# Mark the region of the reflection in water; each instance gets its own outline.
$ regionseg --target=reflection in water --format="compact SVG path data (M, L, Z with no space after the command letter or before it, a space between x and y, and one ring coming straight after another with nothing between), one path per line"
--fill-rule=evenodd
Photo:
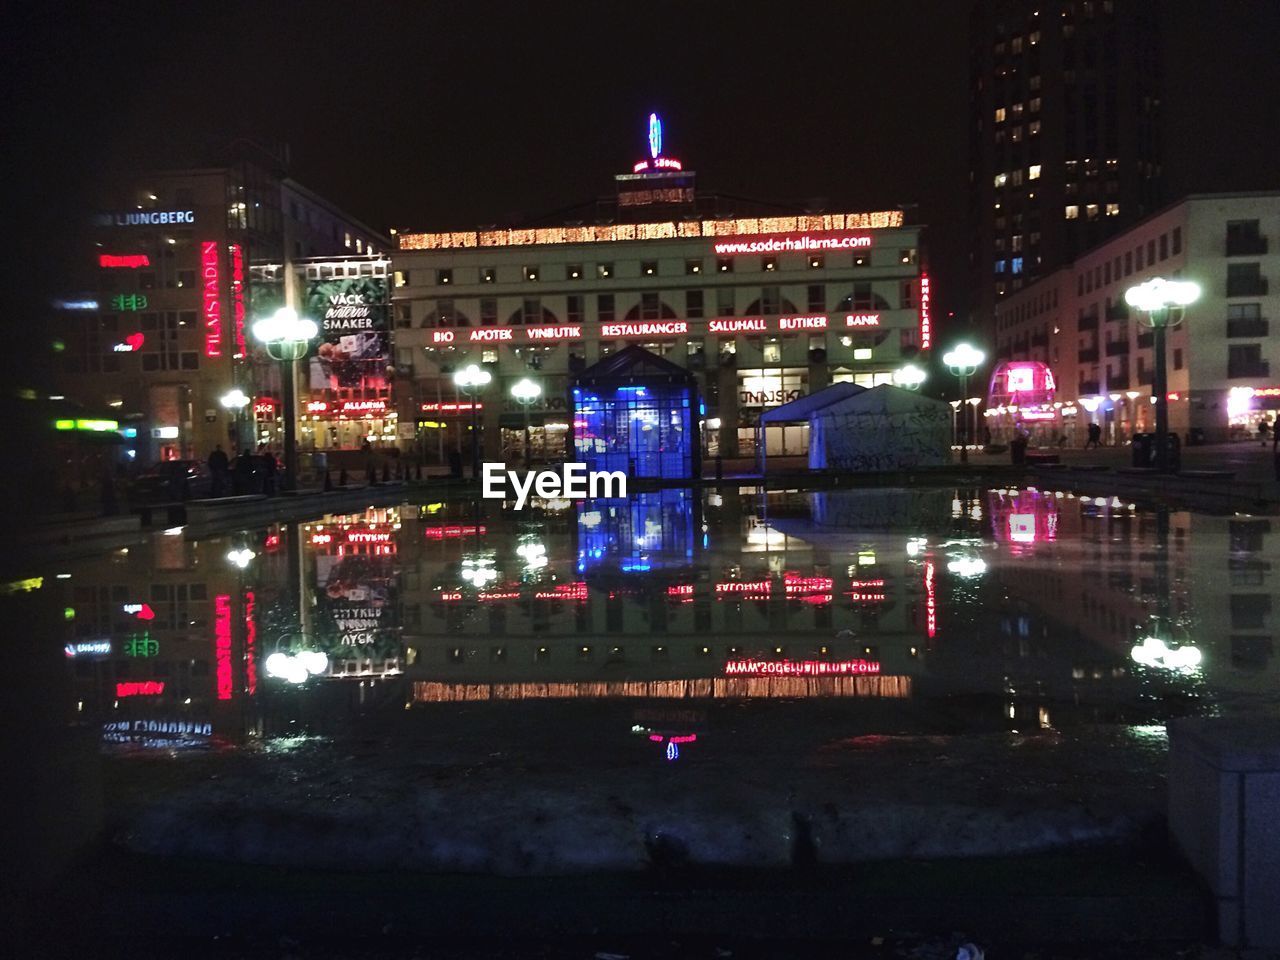
M540 502L524 514L505 513L495 505L408 504L221 536L191 538L181 529L157 533L141 544L60 570L36 571L69 611L56 644L71 676L73 717L101 725L107 741L174 750L261 733L329 730L369 712L447 702L606 699L630 702L881 698L922 708L954 693L992 698L989 715L1013 729L1037 729L1081 720L1118 719L1155 724L1181 711L1224 710L1276 700L1271 527L1267 519L1139 510L1122 501L1035 490L909 490L709 493L659 490L628 501ZM635 721L668 744L691 728ZM243 566L226 558L239 550L253 553Z

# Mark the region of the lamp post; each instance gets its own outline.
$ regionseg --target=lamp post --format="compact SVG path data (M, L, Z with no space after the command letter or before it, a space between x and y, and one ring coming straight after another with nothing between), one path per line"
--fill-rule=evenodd
M1183 308L1199 299L1201 289L1194 281L1168 280L1161 278L1153 278L1126 290L1125 302L1145 315L1145 322L1153 330L1154 369L1152 390L1156 400L1156 470L1163 473L1168 471L1168 399L1166 353L1166 330L1183 322Z
M540 384L527 378L523 378L511 387L511 395L522 406L524 415L524 462L527 469L530 463L530 429L529 414L531 404L541 396L542 390Z
M470 399L471 408L472 478L478 480L480 473L480 450L478 432L477 407L477 399L480 389L492 381L492 374L475 364L470 364L462 369L455 372L453 378L456 386Z
M223 407L231 413L233 420L233 426L235 441L233 454L239 450L242 442L240 425L242 412L251 400L240 388L235 387L221 397L220 402Z
M893 377L894 384L902 388L910 390L918 390L927 378L927 372L914 364L907 364L894 372Z
M967 343L961 343L943 356L943 361L950 371L960 379L961 402L966 403L968 378L973 375L985 360L985 354ZM968 460L966 437L961 437L961 462L967 464ZM967 413L965 419L965 430L967 434Z
M314 321L299 316L292 308L282 307L272 316L258 320L252 326L251 331L255 339L264 344L269 355L281 363L282 397L284 420L284 477L281 488L284 492L296 490L297 466L296 435L296 406L293 364L307 355L311 342L318 334L318 327Z

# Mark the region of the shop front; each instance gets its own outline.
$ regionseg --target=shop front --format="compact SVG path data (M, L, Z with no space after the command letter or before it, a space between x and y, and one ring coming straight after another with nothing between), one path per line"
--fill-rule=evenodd
M1227 435L1230 440L1253 439L1258 437L1259 426L1265 423L1269 433L1274 430L1280 418L1280 386L1264 386L1260 387L1238 386L1228 389L1226 402L1227 422Z

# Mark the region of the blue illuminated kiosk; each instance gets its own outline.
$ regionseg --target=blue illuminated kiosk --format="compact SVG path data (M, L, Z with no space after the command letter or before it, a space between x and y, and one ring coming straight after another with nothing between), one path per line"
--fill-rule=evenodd
M575 460L586 464L589 471L623 471L630 481L642 480L695 482L701 478L700 404L695 376L672 362L633 344L581 371L572 388Z

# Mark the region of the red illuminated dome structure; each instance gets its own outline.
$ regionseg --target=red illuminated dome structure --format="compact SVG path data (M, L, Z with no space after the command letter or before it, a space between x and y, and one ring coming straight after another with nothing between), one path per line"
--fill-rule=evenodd
M1055 400L1056 382L1050 367L1042 361L1003 361L995 367L991 377L985 414L992 441L1007 442L1019 433L1027 435L1034 445L1055 446L1064 432L1064 420L1076 416L1075 404L1064 404Z

